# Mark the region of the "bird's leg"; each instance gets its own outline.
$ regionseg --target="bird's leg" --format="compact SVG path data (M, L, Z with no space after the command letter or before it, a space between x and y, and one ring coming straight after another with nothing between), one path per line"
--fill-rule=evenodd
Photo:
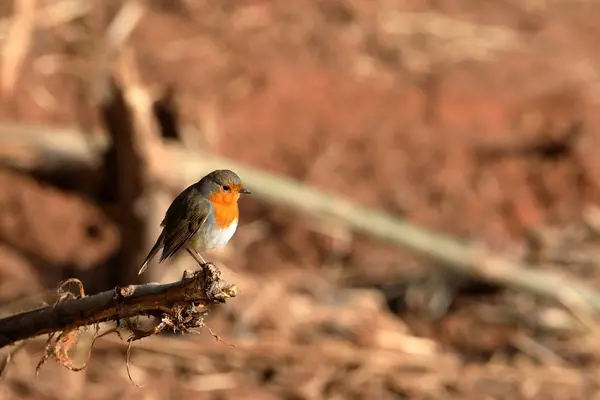
M196 251L188 247L186 247L187 252L196 260L196 262L202 266L206 264L206 262L200 254Z
M207 263L199 253L193 249L186 247L187 252L192 256L201 267L204 271L205 275L205 280L209 275L209 270L211 274L213 279L210 279L210 285L206 285L205 290L205 295L207 299L212 300L215 298L215 294L219 291L219 283L218 279L214 279L214 277L218 277L220 275L220 271L211 263Z

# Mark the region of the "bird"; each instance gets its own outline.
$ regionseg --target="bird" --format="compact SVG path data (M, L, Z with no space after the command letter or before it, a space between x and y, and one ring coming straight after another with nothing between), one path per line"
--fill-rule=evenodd
M201 265L206 264L200 252L221 248L227 244L233 236L237 228L239 219L238 201L242 194L252 193L244 187L240 178L235 172L227 169L221 169L213 171L185 189L175 198L167 210L161 224L162 230L155 243L147 255L138 273L139 276L146 270L149 264L162 248L159 263L171 258L184 249Z

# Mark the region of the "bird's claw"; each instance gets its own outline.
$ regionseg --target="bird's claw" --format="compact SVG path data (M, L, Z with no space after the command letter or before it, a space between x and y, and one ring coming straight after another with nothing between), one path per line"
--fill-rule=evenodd
M225 303L225 296L221 293L221 289L220 278L221 272L212 262L208 262L203 265L205 276L205 295L208 300L212 302Z

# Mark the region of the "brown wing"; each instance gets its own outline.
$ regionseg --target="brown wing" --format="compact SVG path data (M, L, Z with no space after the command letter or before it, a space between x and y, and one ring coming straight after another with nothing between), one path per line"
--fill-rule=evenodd
M164 221L163 238L163 250L160 258L160 262L171 257L186 245L194 236L206 221L210 211L211 207L209 200L200 194L194 186L187 189L177 197L167 211Z

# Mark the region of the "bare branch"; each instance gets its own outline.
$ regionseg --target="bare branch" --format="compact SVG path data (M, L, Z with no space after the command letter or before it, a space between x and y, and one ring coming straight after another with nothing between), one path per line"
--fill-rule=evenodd
M117 321L143 315L157 316L163 320L162 324L184 331L190 328L202 326L202 318L210 304L223 303L228 298L236 297L237 289L235 285L227 285L220 279L218 270L211 264L205 264L201 271L185 271L180 281L166 284L149 284L125 286L97 294L64 301L57 304L25 312L0 319L0 348L22 340L45 334L51 334L57 332L68 333L79 327L87 326L110 320ZM162 327L149 332L133 332L133 340L159 332Z

